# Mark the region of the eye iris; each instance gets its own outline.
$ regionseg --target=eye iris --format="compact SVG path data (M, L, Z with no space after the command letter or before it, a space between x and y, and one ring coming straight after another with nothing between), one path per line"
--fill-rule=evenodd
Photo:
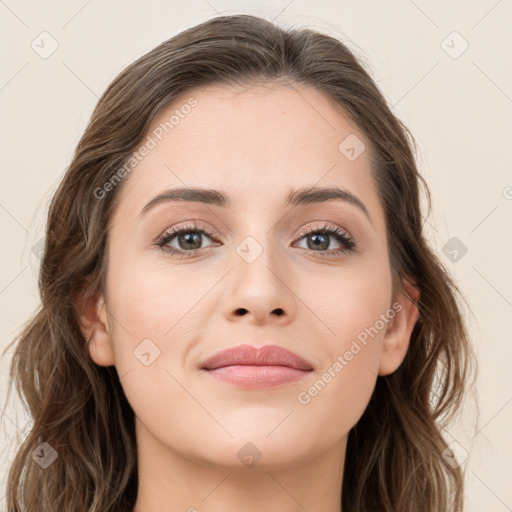
M308 244L308 247L312 249L312 248L316 248L327 249L329 246L329 235L325 234L318 233L316 234L312 234L308 240ZM311 244L309 241L312 240L314 241Z
M184 249L195 249L200 248L201 242L201 238L202 234L195 232L186 232L179 235L178 239L180 243L180 245L184 244Z

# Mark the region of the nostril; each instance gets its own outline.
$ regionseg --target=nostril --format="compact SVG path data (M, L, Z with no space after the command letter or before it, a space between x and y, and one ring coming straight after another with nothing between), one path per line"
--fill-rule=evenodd
M243 315L247 313L247 310L244 308L238 308L236 311L237 314Z
M276 308L278 309L274 310L275 314L279 316L280 316L285 313L283 311L281 308Z

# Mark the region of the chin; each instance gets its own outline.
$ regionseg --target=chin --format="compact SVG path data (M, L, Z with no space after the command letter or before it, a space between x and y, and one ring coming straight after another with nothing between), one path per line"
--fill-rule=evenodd
M193 458L204 464L216 467L221 467L231 471L253 471L253 472L274 470L283 470L295 467L306 459L315 456L314 446L307 446L302 435L290 436L288 431L285 435L280 435L274 432L268 436L268 429L263 433L257 433L246 428L246 433L241 437L228 438L227 434L223 439L204 438L204 445L196 447ZM322 447L318 447L319 454Z

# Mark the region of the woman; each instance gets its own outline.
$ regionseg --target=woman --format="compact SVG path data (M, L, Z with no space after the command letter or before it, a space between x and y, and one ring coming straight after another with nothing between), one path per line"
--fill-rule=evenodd
M446 463L447 444L440 432L461 406L473 356L457 298L459 291L427 243L422 230L419 183L426 186L415 165L412 136L390 110L372 79L342 42L311 30L285 30L252 15L221 16L189 29L158 46L125 69L104 92L50 206L40 278L41 308L18 338L11 373L29 407L35 423L12 463L8 484L8 511L98 511L259 510L345 512L463 510L463 480L460 465Z

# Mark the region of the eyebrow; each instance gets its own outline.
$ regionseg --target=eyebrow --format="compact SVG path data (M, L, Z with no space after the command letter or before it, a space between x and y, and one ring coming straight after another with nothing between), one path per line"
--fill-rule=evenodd
M218 190L193 187L181 187L167 190L151 199L144 207L139 215L141 217L158 204L177 201L196 202L228 208L231 204L231 200L227 194ZM298 206L324 202L335 200L347 202L357 207L364 213L371 223L373 223L367 208L359 198L347 190L335 187L317 188L308 187L290 191L287 196L284 206Z

